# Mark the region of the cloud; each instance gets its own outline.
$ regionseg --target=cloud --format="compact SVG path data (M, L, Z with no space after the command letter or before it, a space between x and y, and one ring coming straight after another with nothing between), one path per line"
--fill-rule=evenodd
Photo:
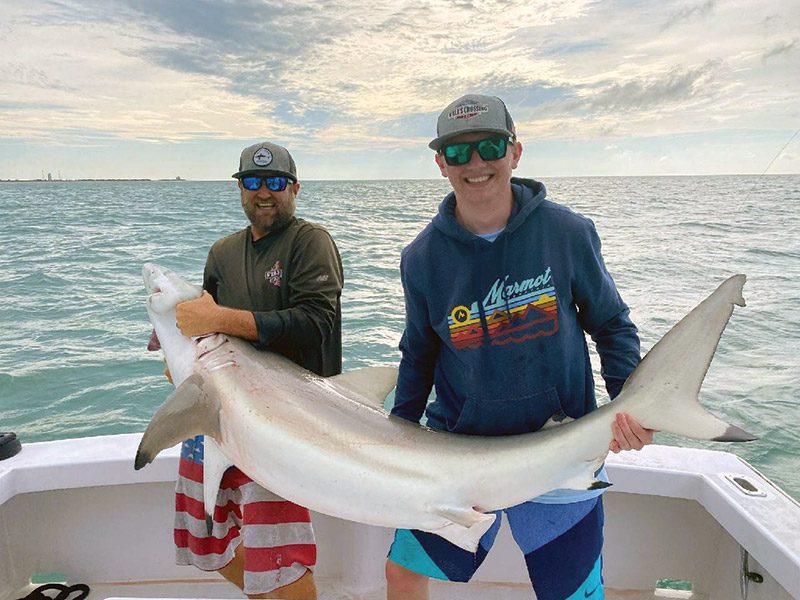
M661 27L661 33L683 22L707 16L714 8L717 0L706 0L701 4L684 7L670 15L669 19Z
M307 55L330 38L330 29L348 26L335 18L325 21L313 4L248 0L232 3L203 0L179 0L167 3L151 0L144 2L128 0L128 9L140 12L140 21L151 20L156 28L169 32L174 41L168 44L155 43L139 51L139 56L156 65L183 73L215 76L226 82L226 86L232 93L255 96L282 85L285 74L304 61Z
M633 80L622 83L616 82L602 82L594 87L588 101L588 110L592 112L623 112L647 110L666 105L670 105L702 95L709 96L713 94L715 74L720 65L720 61L712 61L696 67L687 69L676 67L658 77L639 80Z
M4 0L0 30L0 138L93 143L145 141L149 144L223 143L267 137L320 154L343 148L366 155L386 146L424 152L441 108L460 94L476 91L500 95L508 104L520 132L534 140L602 139L718 129L732 127L781 129L796 113L798 55L793 24L800 20L800 5L778 0L728 0L675 4L644 0L546 0L400 0L390 3L353 0ZM713 36L708 30L713 15Z
M75 92L77 88L49 75L44 69L36 68L17 62L11 62L0 66L0 81L49 90Z
M797 44L797 40L795 39L790 42L782 42L774 46L768 51L763 55L762 59L765 61L771 58L783 55L792 52L795 48Z

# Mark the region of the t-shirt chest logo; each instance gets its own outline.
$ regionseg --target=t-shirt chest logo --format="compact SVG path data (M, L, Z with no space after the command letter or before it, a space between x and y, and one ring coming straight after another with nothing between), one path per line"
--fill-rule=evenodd
M279 259L265 274L265 279L271 284L277 287L280 287L282 282L283 270Z

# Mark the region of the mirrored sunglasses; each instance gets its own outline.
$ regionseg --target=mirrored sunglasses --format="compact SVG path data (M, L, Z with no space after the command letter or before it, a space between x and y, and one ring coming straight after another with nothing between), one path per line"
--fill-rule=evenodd
M282 176L267 176L263 177L257 176L245 176L240 179L242 183L243 187L251 191L256 191L260 189L263 182L270 191L282 191L286 189L289 178Z
M505 137L496 136L471 142L464 142L448 144L444 145L440 150L447 164L453 166L463 165L468 163L471 159L473 151L477 150L480 157L485 161L493 161L505 157L509 140Z

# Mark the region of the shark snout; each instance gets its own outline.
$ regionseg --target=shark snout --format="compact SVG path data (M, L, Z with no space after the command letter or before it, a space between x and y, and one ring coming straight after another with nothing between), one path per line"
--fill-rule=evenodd
M163 277L163 271L159 266L152 263L144 263L142 270L143 280L146 291L151 294L161 292L160 287L157 282L157 280Z
M150 296L148 300L148 306L159 314L163 314L180 302L197 298L201 296L203 290L199 287L188 283L171 271L152 263L144 263L142 270L144 285L147 292Z

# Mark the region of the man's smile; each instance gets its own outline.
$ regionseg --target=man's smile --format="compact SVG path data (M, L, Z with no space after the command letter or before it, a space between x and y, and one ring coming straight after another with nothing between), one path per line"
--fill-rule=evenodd
M486 175L470 177L466 177L465 180L468 184L477 184L484 183L494 176L488 174Z

